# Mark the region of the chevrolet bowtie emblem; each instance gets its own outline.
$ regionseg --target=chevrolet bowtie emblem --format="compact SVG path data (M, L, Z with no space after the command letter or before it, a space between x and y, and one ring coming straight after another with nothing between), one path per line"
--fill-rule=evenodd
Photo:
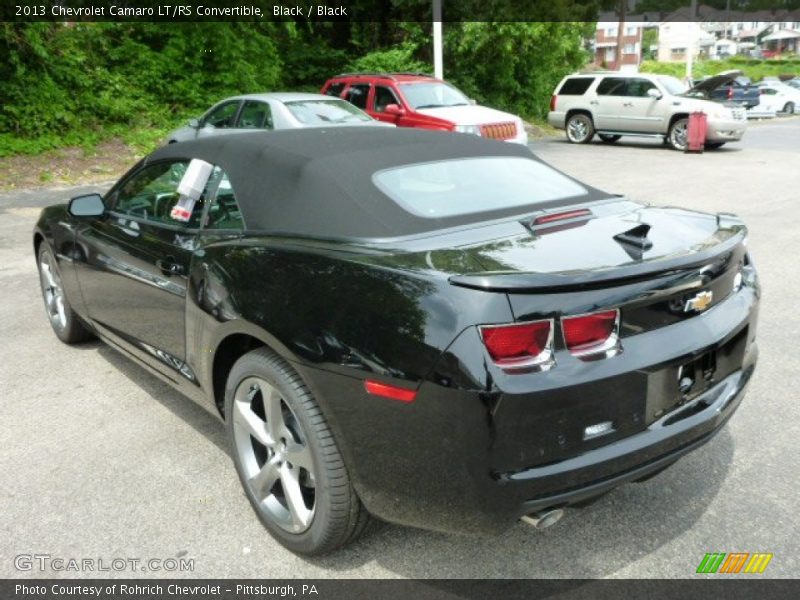
M713 292L709 291L702 291L686 301L684 307L684 312L700 312L708 308L712 301L713 297Z

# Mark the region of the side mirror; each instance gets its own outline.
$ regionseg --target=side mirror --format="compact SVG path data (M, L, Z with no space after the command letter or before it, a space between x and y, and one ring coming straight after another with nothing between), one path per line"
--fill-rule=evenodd
M662 98L662 93L658 90L654 88L651 88L647 90L647 96L656 100Z
M88 194L74 197L69 201L68 210L69 214L76 217L98 217L104 214L105 210L103 199L99 194Z
M198 119L196 118L193 118L189 119L188 124L189 126L196 129L200 127L200 124Z
M384 110L385 114L396 116L400 116L405 115L405 111L402 107L395 103L391 103L386 106Z

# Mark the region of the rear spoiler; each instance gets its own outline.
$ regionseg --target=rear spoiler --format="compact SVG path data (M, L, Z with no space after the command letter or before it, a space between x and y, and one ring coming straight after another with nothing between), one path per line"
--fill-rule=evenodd
M448 280L452 285L485 291L516 293L542 292L551 293L586 290L623 285L691 269L705 267L711 262L723 262L727 265L733 260L743 260L746 249L743 243L746 236L744 229L720 243L689 255L632 263L600 270L553 273L521 272L488 272L475 274L451 276Z

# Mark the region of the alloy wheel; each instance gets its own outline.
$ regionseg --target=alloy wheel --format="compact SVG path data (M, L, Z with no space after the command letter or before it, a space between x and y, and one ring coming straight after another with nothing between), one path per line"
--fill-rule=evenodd
M314 517L316 505L316 492L313 459L306 437L295 414L276 388L261 377L248 377L241 381L235 391L233 409L233 427L236 449L244 474L244 481L258 502L257 507L262 514L285 531L297 534L309 529Z
M688 143L688 124L687 120L683 119L676 122L673 126L670 132L670 142L676 150L686 150Z
M570 119L567 125L567 136L570 141L574 143L584 143L590 139L593 134L593 130L591 122L587 116L583 115L578 115L571 118Z
M49 252L42 252L39 265L40 279L46 310L53 327L63 331L67 324L67 318L64 295L61 279L57 271L50 260L52 260Z

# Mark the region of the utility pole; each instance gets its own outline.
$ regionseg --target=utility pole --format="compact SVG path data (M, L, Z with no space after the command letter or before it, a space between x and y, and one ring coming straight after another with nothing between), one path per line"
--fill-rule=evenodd
M432 0L433 24L433 42L434 72L434 76L439 79L443 79L442 25L442 0Z
M620 0L619 7L619 16L616 52L615 65L617 71L621 69L623 53L623 45L627 0Z
M687 83L691 88L693 80L692 76L695 40L694 20L687 23L688 31L686 66L686 77ZM690 19L695 19L697 16L697 0L691 0L690 11Z

